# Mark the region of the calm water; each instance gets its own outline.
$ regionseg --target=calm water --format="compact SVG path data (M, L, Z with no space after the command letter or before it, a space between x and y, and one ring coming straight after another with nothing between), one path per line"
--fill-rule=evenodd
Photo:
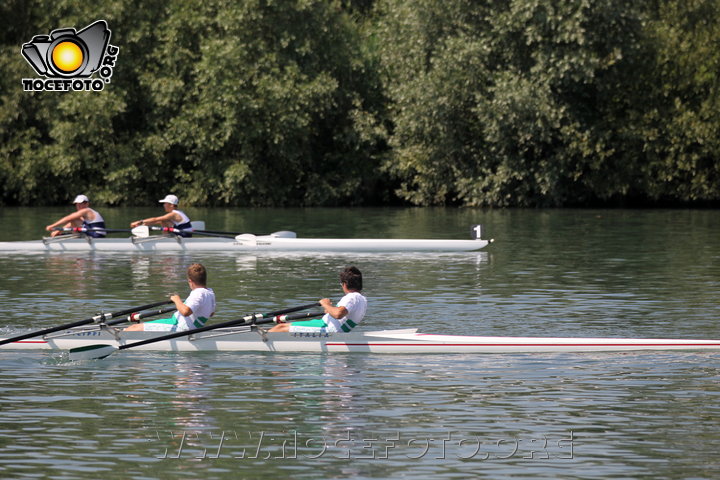
M218 478L717 478L720 464L720 353L445 355L157 354L126 351L99 362L67 363L61 353L0 351L0 478L121 479ZM218 298L218 320L340 296L337 270L350 263L363 270L370 307L363 328L417 327L426 332L504 335L720 338L720 211L685 211L377 209L187 210L191 217L205 220L209 229L262 233L290 228L302 236L465 238L472 223L481 223L495 243L480 253L404 255L0 255L0 336L41 328L159 300L172 291L188 292L183 270L193 261L205 263ZM1 209L0 241L39 238L43 226L71 209ZM122 228L135 219L156 213L155 209L104 209L109 226Z

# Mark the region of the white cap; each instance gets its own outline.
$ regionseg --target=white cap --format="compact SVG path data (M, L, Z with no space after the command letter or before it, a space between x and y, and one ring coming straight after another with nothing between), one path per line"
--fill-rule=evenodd
M160 200L159 199L159 203L169 203L174 205L178 205L179 201L177 196L173 195L166 195L166 197Z
M72 203L75 204L87 202L89 202L89 200L87 196L83 195L77 195Z

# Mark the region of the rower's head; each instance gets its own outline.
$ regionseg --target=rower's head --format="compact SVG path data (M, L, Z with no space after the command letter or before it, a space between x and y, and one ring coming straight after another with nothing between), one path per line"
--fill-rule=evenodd
M362 279L362 275L359 269L355 266L351 266L345 268L340 274L340 280L342 285L350 291L356 291L360 292L363 288Z
M207 272L205 268L202 264L198 263L194 263L189 266L187 272L187 278L189 283L194 284L198 287L205 287L207 284Z
M73 203L76 207L77 210L80 210L89 206L89 200L87 196L82 194L76 196L73 202Z
M167 212L171 211L177 207L179 200L177 196L169 194L164 198L158 201L162 203L164 208Z

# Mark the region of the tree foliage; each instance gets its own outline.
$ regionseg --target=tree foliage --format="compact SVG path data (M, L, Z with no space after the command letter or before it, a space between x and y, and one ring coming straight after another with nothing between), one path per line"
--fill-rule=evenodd
M704 70L717 62L694 50L691 59L674 57L680 45L658 28L669 28L693 50L698 42L711 49L714 41L708 27L718 18L705 11L705 29L674 21L686 12L667 13L667 3L656 12L652 3L615 0L482 2L454 0L440 4L433 1L413 2L386 0L381 31L389 47L383 54L395 126L391 141L394 151L384 167L402 180L398 195L416 204L437 204L551 206L667 197L682 201L719 198L718 183L709 181L718 169L717 150L707 156L685 150L695 142L714 146L716 137L703 119L710 117L712 106L699 118L694 109L704 107L717 83L708 76L701 92L697 80L686 77L691 66ZM665 69L679 61L688 63L670 68L690 83L679 93L683 80L677 76L661 87L657 84ZM709 9L716 2L706 2L702 9ZM679 2L673 8L690 9ZM695 139L682 137L694 131Z
M0 6L0 204L62 204L81 190L99 204L142 204L171 191L194 205L324 205L404 202L421 205L549 206L634 203L664 204L716 202L720 199L718 85L720 0L663 1L581 0L577 1L411 0L243 0L109 0L99 4L74 0L8 0ZM23 92L20 79L35 74L20 54L20 46L35 36L63 27L81 28L99 19L107 20L120 53L111 83L101 92Z
M15 12L26 25L5 41L4 47L0 123L3 128L0 171L4 203L59 202L82 190L98 201L114 204L147 202L163 192L175 192L190 204L269 205L356 204L377 199L375 174L384 143L379 75L363 53L361 39L350 16L333 3L311 0L294 2L177 0L131 3L118 0L90 7L86 3L37 1ZM111 43L120 47L117 70L110 85L101 92L29 93L20 90L20 78L32 75L18 51L22 42L61 26L84 26L99 18L106 19L113 33ZM34 14L38 11L50 12L41 22Z

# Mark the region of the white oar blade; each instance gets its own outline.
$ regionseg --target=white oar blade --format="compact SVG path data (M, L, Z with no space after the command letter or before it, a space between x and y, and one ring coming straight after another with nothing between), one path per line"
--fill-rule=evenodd
M149 227L145 225L141 225L132 229L131 232L135 237L146 238L144 237L149 237L150 233L149 232Z
M283 230L285 231L281 231L273 232L271 235L272 237L277 238L297 238L297 234L295 232L291 231Z
M191 225L194 230L205 230L205 222L203 221L191 221Z
M252 246L256 246L257 244L257 239L255 235L251 234L240 234L235 237L235 240L240 243L244 245Z
M94 345L91 345L69 349L69 358L71 361L75 361L99 359L105 358L119 349L111 345L98 344Z

